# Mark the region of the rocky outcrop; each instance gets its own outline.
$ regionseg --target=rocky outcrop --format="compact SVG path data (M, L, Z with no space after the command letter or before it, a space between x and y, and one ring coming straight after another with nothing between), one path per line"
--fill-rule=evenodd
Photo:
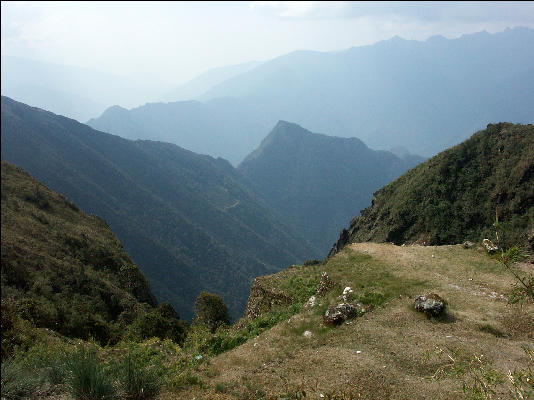
M277 305L286 305L291 304L291 297L287 294L272 287L267 284L267 280L263 277L258 277L254 280L244 314L246 318L253 319L268 311L273 307Z
M348 244L349 244L351 235L347 229L343 229L340 233L339 239L333 245L331 249L328 254L327 258L329 258L336 254Z
M418 311L423 312L428 315L435 317L441 315L445 311L446 305L446 301L438 295L434 293L429 293L431 294L420 295L415 298L414 303L414 308Z
M328 309L323 317L323 323L326 325L339 325L347 320L358 316L358 312L357 308L350 304L346 303L341 303Z

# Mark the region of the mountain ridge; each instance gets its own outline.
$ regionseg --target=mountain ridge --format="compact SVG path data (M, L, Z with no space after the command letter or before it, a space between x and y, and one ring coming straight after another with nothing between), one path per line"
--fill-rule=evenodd
M503 245L510 246L520 244L532 252L534 245L534 124L525 125L506 123L488 124L486 129L476 133L469 139L431 158L382 188L375 193L371 205L353 218L348 229L343 231L329 254L334 254L349 243L363 241L392 242L399 245L414 242L423 242L428 245L453 244L465 241L481 242L485 238L494 239L496 213L499 219L501 231L499 235Z
M374 191L423 159L415 156L406 160L400 158L388 151L375 151L369 148L359 138L343 138L313 133L295 123L280 120L256 150L249 155L237 168L272 207L285 218L326 254L331 246L330 240L337 237L344 218L349 218L369 201Z
M534 101L534 58L528 50L534 46L534 29L516 29L491 34L474 34L455 39L409 41L401 38L329 53L298 51L265 62L253 69L221 83L199 99L204 106L196 115L187 115L184 105L175 104L166 117L161 113L156 124L149 115L142 116L140 110L129 111L139 129L136 137L129 137L131 126L95 117L90 124L97 129L136 139L164 139L198 152L226 158L236 165L258 146L265 135L280 120L295 121L315 132L323 132L342 137L357 137L373 149L386 150L399 145L407 147L410 152L427 157L461 142L493 121L510 121L518 123L532 123L531 105ZM188 135L202 138L194 142ZM159 105L161 111L169 106Z
M250 282L260 271L274 271L313 254L317 251L303 239L298 239L262 201L240 181L241 177L227 162L207 156L198 155L175 145L161 142L141 141L134 142L98 131L72 120L2 97L2 159L21 166L55 190L66 194L87 212L99 215L106 220L131 256L151 280L156 294L161 301L170 301L184 318L191 319L193 301L202 289L220 293L225 299L234 318L238 316L245 304ZM240 206L228 208L238 201Z

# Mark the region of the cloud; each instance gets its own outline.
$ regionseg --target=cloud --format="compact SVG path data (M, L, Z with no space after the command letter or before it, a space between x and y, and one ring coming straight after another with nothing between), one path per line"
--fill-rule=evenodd
M336 18L345 17L345 13L344 9L347 5L347 2L339 1L252 1L249 6L252 11L256 13L274 17L299 19Z
M440 22L444 21L473 22L500 22L521 23L531 26L534 22L534 2L403 2L362 2L340 1L327 2L323 1L252 1L249 6L252 11L259 14L286 19L334 19L345 18L354 19L370 17L398 18L416 22Z

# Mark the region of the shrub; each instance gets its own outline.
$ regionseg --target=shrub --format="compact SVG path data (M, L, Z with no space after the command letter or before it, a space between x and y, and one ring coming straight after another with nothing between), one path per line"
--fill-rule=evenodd
M80 346L73 354L71 358L68 362L68 367L70 371L69 388L71 393L75 399L82 400L108 400L116 398L116 391L112 381L97 357L96 348L90 347Z
M135 341L140 341L155 337L162 339L168 338L179 344L183 344L185 339L188 326L186 322L180 319L177 313L169 303L162 303L157 309L141 308L137 311L137 315L129 328L128 338Z
M227 306L222 298L218 295L206 292L202 292L195 301L194 306L196 316L198 321L206 325L213 333L221 325L228 325L230 322L230 318Z

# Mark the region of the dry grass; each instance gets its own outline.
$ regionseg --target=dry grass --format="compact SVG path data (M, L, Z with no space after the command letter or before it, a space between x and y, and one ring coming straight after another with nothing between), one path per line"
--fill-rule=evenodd
M308 399L336 393L339 398L388 399L463 399L462 381L469 383L473 357L478 356L490 371L503 373L526 366L527 358L521 346L533 344L534 306L526 303L521 310L514 309L503 299L513 283L510 277L480 250L464 249L460 246L423 247L419 246L400 247L387 244L362 243L352 245L324 265L292 269L290 276L299 273L316 276L323 269L342 286L352 286L356 292L367 290L382 291L386 297L386 304L359 318L334 329L323 327L318 309L306 310L242 345L211 360L209 366L199 372L205 384L201 387L197 385L179 393L180 398L215 399L273 399L305 389ZM415 294L434 291L449 301L447 317L437 320L428 318L412 310L412 299ZM511 398L505 381L495 385L498 398ZM321 301L334 302L338 292ZM306 329L312 332L311 339L301 336ZM272 278L277 285L282 281L278 275ZM163 397L177 398L175 393ZM315 308L324 309L325 304Z

